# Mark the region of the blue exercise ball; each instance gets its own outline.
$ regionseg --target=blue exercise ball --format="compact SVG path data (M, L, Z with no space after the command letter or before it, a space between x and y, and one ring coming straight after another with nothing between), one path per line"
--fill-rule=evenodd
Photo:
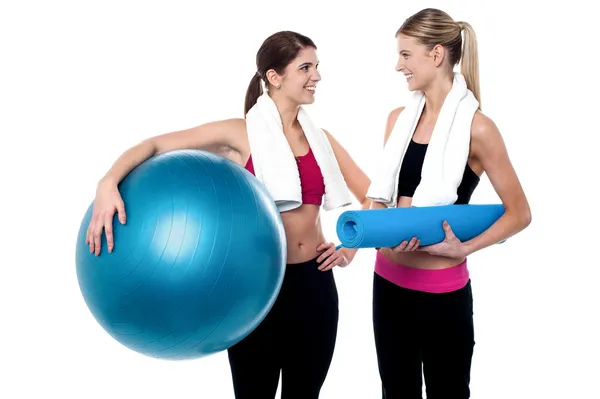
M94 318L114 339L130 349L153 358L176 360L195 359L225 350L241 340L257 327L272 307L281 287L285 271L286 251L285 235L280 215L272 199L262 184L248 171L227 159L208 152L196 150L182 150L158 154L134 169L118 185L127 211L127 223L123 225L114 217L114 250L109 254L104 233L100 257L91 254L85 239L93 208L92 202L83 219L78 234L76 253L76 272L81 293Z

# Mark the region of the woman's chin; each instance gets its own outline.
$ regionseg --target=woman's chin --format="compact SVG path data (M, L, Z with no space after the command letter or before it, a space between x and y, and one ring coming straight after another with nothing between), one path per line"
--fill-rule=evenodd
M409 91L415 91L420 90L420 88L418 84L413 80L415 78L412 78L407 81L407 87Z
M315 102L315 96L314 92L308 92L302 96L303 103L307 104L311 104Z

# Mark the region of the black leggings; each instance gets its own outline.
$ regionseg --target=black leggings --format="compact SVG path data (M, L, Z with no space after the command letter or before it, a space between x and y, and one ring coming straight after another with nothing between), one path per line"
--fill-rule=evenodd
M386 399L422 399L422 376L424 374L427 398L432 399L444 398L465 399L470 397L470 370L474 346L473 301L470 281L462 288L456 291L442 294L421 292L402 288L375 274L373 289L373 321L378 364L382 385L382 397Z
M324 272L319 271L316 259L304 263L288 265L281 291L272 309L264 320L251 334L228 350L229 359L236 399L267 399L275 397L281 371L282 381L282 399L300 398L305 399L317 399L329 369L336 341L338 321L338 294L332 270Z

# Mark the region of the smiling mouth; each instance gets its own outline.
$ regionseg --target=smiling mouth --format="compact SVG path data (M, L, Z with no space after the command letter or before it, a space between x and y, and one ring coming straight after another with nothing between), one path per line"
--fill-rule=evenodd
M307 86L303 87L306 88L304 89L312 93L314 93L316 89L316 85L312 85L314 86Z
M409 74L405 74L405 76L407 80L407 81L413 78L413 74L411 73Z

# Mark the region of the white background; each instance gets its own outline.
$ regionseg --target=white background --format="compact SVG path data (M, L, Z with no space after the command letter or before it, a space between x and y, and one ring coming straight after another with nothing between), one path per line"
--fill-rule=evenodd
M37 1L3 2L0 11L0 104L2 216L0 274L0 397L5 398L202 398L233 398L226 353L194 361L170 362L145 358L117 344L97 324L85 306L77 284L74 261L76 233L100 177L122 152L146 137L219 119L242 116L244 93L255 70L255 54L265 37L279 30L296 30L317 42L323 79L311 110L322 126L333 133L369 175L374 169L388 111L401 104L406 88L402 76L394 71L397 56L394 33L406 17L426 6L441 7L456 19L470 22L478 35L483 111L498 124L532 206L533 222L527 230L505 243L474 254L469 260L475 299L476 346L472 375L473 398L599 398L598 291L597 196L591 195L598 181L598 113L597 42L591 10L573 0L555 6L476 1L344 2L336 5L307 1L194 2L172 1ZM380 398L371 322L371 291L374 251L362 250L349 268L335 270L340 297L339 342L321 398ZM499 200L485 177L473 197L473 203L494 203ZM327 237L336 242L334 223L339 212L325 214Z

